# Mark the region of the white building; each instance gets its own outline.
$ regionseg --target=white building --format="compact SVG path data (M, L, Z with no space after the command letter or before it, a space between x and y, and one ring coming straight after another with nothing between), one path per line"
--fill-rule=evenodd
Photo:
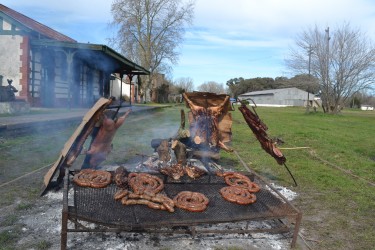
M320 106L318 99L314 94L305 91L294 87L291 88L273 89L259 91L255 91L242 94L237 97L241 100L252 99L257 106L272 106L277 107L298 106L307 106L308 101L312 107L316 107Z
M370 105L361 105L361 110L368 110L373 111L374 109L374 107Z

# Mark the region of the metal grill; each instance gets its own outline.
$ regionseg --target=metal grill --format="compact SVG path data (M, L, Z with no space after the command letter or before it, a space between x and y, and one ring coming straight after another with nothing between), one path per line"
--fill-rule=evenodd
M66 246L67 232L75 232L94 231L87 229L67 229L67 223L68 218L77 223L77 219L98 224L107 227L98 231L117 231L120 229L124 231L144 230L163 227L171 228L181 226L193 227L198 225L223 223L245 221L279 219L295 219L295 228L292 242L292 246L294 246L301 216L300 212L266 182L257 175L251 175L250 178L262 188L257 194L257 201L249 205L238 205L224 200L219 192L220 189L226 185L223 178L213 175L207 175L201 178L194 180L184 178L177 182L165 176L157 175L164 180L165 187L163 191L168 197L172 198L182 191L189 191L200 192L206 195L210 201L207 209L203 212L190 212L176 208L174 213L170 213L166 211L155 210L143 205L134 205L126 206L122 205L120 201L115 201L113 197L118 188L114 183L105 188L99 189L87 188L78 186L71 182L70 178L66 178L64 206L66 209L65 222L63 213L62 247ZM287 231L291 230L284 225L280 229L271 228L265 231ZM68 197L68 189L73 186L73 197ZM69 198L73 198L73 206L67 206ZM222 230L215 230L212 232L225 232ZM172 233L179 233L173 229ZM191 229L195 234L195 228ZM64 225L66 228L64 232Z

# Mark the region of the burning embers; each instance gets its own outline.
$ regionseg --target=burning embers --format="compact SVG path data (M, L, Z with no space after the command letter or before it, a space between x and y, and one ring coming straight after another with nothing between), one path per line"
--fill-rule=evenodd
M188 149L186 145L177 140L172 139L170 140L161 140L159 146L155 145L157 153L150 157L147 161L143 162L143 166L144 166L150 169L156 170L163 174L168 176L175 180L178 180L182 177L186 175L194 179L208 173L208 170L200 160L194 158L190 158L195 155L191 153L193 149Z
M224 144L231 141L231 123L232 125L231 115L227 112L230 109L229 96L225 95L219 95L208 93L194 92L196 93L184 93L186 104L191 110L188 114L189 124L189 129L185 129L185 112L181 109L181 124L176 136L170 139L155 139L151 141L151 145L155 150L156 153L143 163L144 166L158 171L170 177L176 181L186 175L191 178L195 179L209 172L211 168L222 169L215 161L219 159L219 150L222 149L229 151L233 151Z

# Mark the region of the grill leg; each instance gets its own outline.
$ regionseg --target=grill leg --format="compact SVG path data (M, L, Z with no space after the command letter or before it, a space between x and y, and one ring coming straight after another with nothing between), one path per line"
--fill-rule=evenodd
M302 218L302 213L298 213L297 216L294 229L293 238L291 244L291 248L295 248L296 243L299 230L300 225Z
M61 250L66 250L67 246L67 227L68 217L68 213L64 211L62 213L62 220L61 237Z
M190 227L190 231L193 239L195 238L196 234L196 230L195 226L191 226L193 227Z
M61 237L61 250L65 250L67 247L67 239L68 215L68 186L69 176L69 172L67 169L65 172L64 188L63 195L63 201L62 218Z

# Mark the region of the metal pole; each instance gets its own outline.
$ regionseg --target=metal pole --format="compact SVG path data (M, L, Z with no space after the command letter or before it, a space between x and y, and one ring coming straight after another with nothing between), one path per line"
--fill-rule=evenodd
M36 49L34 50L32 50L31 54L32 53L31 57L32 57L31 61L32 67L32 71L31 88L32 86L31 92L32 106L36 105L35 104L35 62L36 64L35 59L36 61L35 57Z
M120 105L121 107L122 99L122 92L123 78L123 74L121 74L120 77L120 98L119 96L120 100Z
M325 92L326 98L326 104L327 112L331 111L330 110L330 107L328 99L330 95L329 90L329 39L330 41L329 32L329 27L327 27L326 31L325 29L327 41L326 52L326 86L326 94Z
M309 45L308 56L309 56L308 61L308 75L309 79L308 80L312 79L311 78L311 60L312 48L311 44ZM310 109L309 95L309 91L310 91L309 85L307 87L308 96L307 94L307 101L306 112L309 113ZM311 83L307 83L309 84Z
M75 52L68 51L66 54L68 66L68 101L68 107L70 111L72 105L71 101L72 103L71 96L72 92L71 88L73 83L73 75L72 77L73 71L72 73L73 65L73 59Z
M130 87L129 92L129 103L131 107L132 99L132 78L133 77L129 78L130 82L130 86L129 89Z
M131 88L132 84L132 80L134 76L134 74L132 73L128 73L127 76L129 80L129 87L130 85L129 89L130 87L129 92L129 103L131 107L132 99L132 93Z
M310 77L311 73L311 61L312 47L310 43L309 47L308 56L309 54L308 69L308 74Z
M67 169L66 168L63 193L63 203L62 216L61 235L61 243L60 241L61 250L65 250L67 247L67 242L68 222L69 217L68 204L68 188L69 174L69 170Z

